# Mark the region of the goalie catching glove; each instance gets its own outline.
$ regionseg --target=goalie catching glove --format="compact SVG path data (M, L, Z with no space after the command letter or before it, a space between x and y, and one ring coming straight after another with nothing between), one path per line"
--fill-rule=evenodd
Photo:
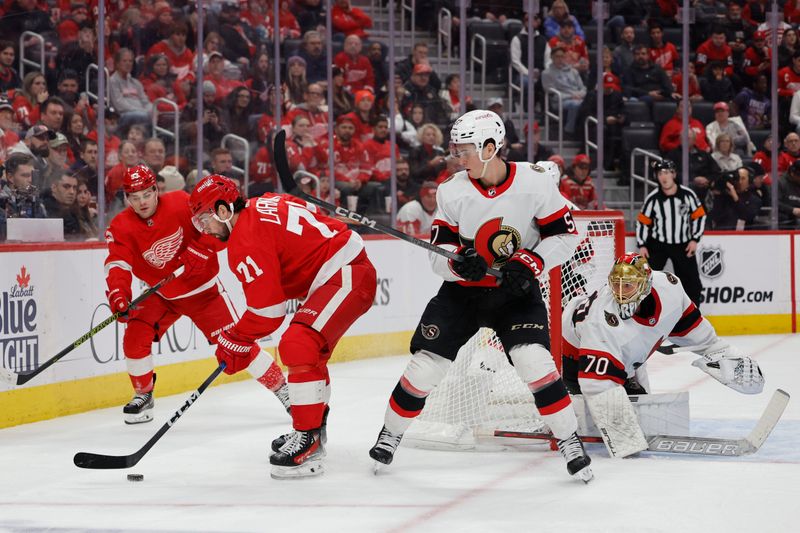
M539 255L529 250L523 248L514 253L507 263L501 270L502 275L501 282L501 287L513 295L519 297L531 295L536 287L536 278L541 275L543 268L543 261Z
M486 260L473 248L469 247L462 247L457 250L458 255L462 256L465 260L461 261L450 260L451 270L464 280L476 282L481 280L485 277L488 267Z
M719 341L706 350L702 356L691 363L710 375L719 382L743 394L757 394L762 392L765 380L758 364L749 357L742 354L735 348L723 341Z
M227 367L223 370L227 374L235 374L247 368L261 351L260 347L256 343L241 336L231 329L220 333L217 339L217 344L216 357L219 363L225 363Z

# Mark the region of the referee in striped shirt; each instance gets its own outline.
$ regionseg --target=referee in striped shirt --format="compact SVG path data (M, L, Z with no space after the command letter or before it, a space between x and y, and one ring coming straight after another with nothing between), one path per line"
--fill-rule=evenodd
M675 275L680 279L687 294L699 309L702 287L695 255L698 243L703 234L706 216L703 206L696 195L692 190L676 183L676 166L673 161L665 159L654 164L653 167L660 186L647 196L637 219L636 228L637 243L643 256L647 258L652 268L658 270L662 270L668 259L672 260Z

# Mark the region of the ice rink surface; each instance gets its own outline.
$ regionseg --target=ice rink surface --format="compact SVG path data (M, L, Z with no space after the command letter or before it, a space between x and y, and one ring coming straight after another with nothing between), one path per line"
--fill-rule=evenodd
M316 532L461 531L612 532L798 532L797 507L800 503L800 335L733 337L732 341L758 360L766 376L765 392L754 397L737 394L691 366L692 354L656 355L650 359L650 380L655 392L690 390L693 435L740 437L747 434L777 387L794 395L780 423L757 455L740 458L681 457L650 454L623 460L611 460L602 445L589 445L596 479L589 486L568 477L561 455L541 446L506 452L441 452L400 448L393 465L379 476L373 475L367 451L377 437L388 397L408 359L404 355L331 366L333 384L326 473L318 478L280 482L269 478L268 449L270 440L289 428L289 419L275 399L253 380L209 389L137 466L129 470L91 471L74 468L72 458L76 451L117 454L131 454L146 442L188 395L157 398L155 423L125 427L118 407L0 431L0 531L312 531ZM144 474L141 484L126 481L128 472Z

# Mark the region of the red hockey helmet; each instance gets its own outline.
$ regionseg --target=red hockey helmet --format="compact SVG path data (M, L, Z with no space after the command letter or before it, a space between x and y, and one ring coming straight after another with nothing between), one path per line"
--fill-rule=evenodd
M123 178L123 189L126 194L130 194L151 188L156 186L156 175L147 165L141 164L127 169Z
M220 222L227 223L230 219L222 220L216 214L216 207L218 202L223 202L229 206L229 210L233 214L233 204L240 196L238 188L232 180L219 174L212 174L202 179L195 187L190 197L189 203L192 214L192 222L197 229L202 232L205 226L205 221L210 217Z

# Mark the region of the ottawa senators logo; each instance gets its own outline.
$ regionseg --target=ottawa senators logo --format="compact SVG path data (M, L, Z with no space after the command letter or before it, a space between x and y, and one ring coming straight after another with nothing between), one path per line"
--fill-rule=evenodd
M519 232L516 228L510 226L502 225L502 218L496 218L486 222L480 227L476 233L473 246L479 254L487 260L491 259L491 266L498 267L506 263L509 259L521 245L521 236Z
M421 332L424 337L429 340L433 340L439 337L440 331L439 327L436 325L427 325L420 323Z
M671 284L676 285L678 284L678 279L672 274L668 272L666 272L666 276L668 280Z
M605 318L609 326L613 327L617 327L619 324L619 320L616 315L613 314L608 312L609 311L604 311L605 315Z

